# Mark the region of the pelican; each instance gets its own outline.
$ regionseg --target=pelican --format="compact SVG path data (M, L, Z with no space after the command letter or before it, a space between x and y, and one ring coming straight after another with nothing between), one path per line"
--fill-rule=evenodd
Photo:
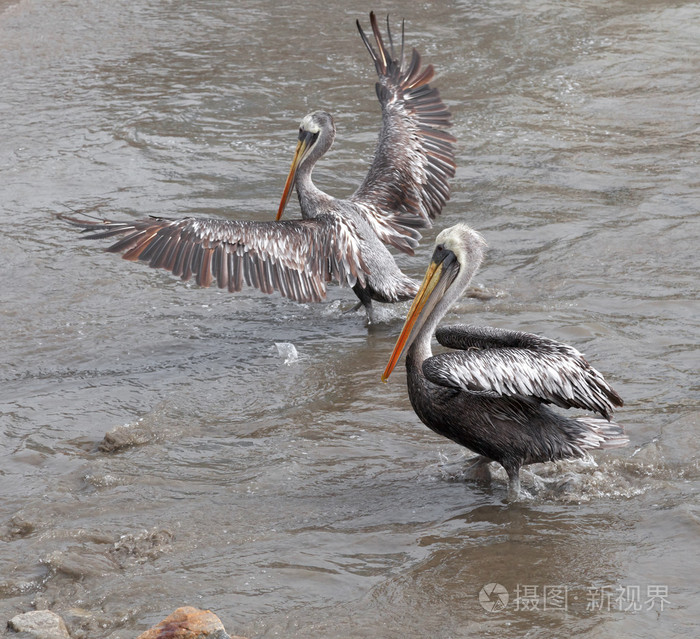
M611 421L613 409L623 405L622 399L576 349L566 344L534 334L487 327L461 325L437 328L438 324L452 304L461 296L481 264L486 248L484 237L464 224L458 224L438 234L430 264L382 377L385 383L405 350L408 392L413 409L424 424L434 431L478 453L473 470L486 470L488 462L495 461L503 466L509 479L508 499L516 499L520 493L519 471L522 465L585 456L590 449L620 447L629 442L621 427ZM592 411L606 418L564 416L549 408L546 404ZM433 334L441 345L455 350L432 356L431 341Z
M146 261L151 267L167 269L185 281L194 276L198 285L206 287L213 283L232 292L240 291L244 282L268 294L274 291L297 302L317 302L325 299L327 283L335 279L341 286L352 287L359 300L354 309L364 306L370 324L373 320L372 301L391 303L412 299L419 285L399 269L387 245L412 255L420 237L419 228L429 228L449 197L449 179L455 175L453 136L443 130L450 125L450 114L435 88L429 84L435 74L432 65L422 66L420 56L414 48L409 60L404 54L403 26L399 53L395 49L387 18L387 45L381 35L374 12L369 14L376 50L357 21L358 31L374 62L379 79L375 87L382 111L382 124L374 158L366 176L353 195L341 201L317 189L310 178L315 163L328 151L336 135L332 115L318 110L302 119L296 151L275 221L257 221L187 218L177 220L157 217L126 221L88 221L62 216L82 228L88 239L121 237L106 250L123 253L124 259ZM280 220L294 188L299 196L302 220Z

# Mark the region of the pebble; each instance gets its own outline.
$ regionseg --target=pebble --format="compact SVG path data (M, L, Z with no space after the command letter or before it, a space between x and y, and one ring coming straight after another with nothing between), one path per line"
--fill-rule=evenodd
M185 606L178 609L154 627L140 635L137 639L246 639L242 637L229 636L218 616L208 610L202 610L189 606Z
M117 427L106 433L103 439L98 446L98 451L105 453L117 453L126 449L151 443L157 437L152 429L152 425L141 420L133 424L127 424Z
M137 639L246 639L245 637L231 636L227 633L221 621L216 614L208 610L203 610L188 606L177 609L157 625L140 635ZM70 635L63 619L57 614L48 610L38 610L17 615L8 622L8 628L22 634L27 639L70 639ZM72 614L79 613L82 617L89 616L89 612L76 609Z
M24 633L34 639L71 639L67 628L62 618L55 613L47 610L38 610L20 614L14 617L8 622L8 626L11 630Z

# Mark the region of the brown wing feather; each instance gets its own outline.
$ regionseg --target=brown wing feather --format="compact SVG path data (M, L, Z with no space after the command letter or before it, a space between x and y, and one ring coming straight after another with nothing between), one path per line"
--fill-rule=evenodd
M455 175L454 145L455 138L444 130L451 125L449 112L435 88L428 85L434 76L433 65L422 66L420 55L414 48L409 62L404 57L403 27L400 55L396 55L387 18L388 48L384 42L375 15L371 12L370 19L376 50L357 21L357 25L362 39L374 62L379 78L375 88L382 108L382 126L373 162L365 179L351 199L364 208L375 230L382 240L409 253L420 235L415 229L430 227L434 218L440 213L450 194L449 181Z
M194 276L197 285L208 287L215 281L218 287L234 292L240 291L244 283L267 293L278 291L281 295L300 302L317 302L325 298L327 281L335 280L346 286L352 286L358 281L364 286L367 272L352 223L336 215L324 215L313 219L263 222L195 218L173 219L153 217L129 221L108 221L94 222L63 216L59 216L82 228L86 239L120 238L105 250L123 254L124 259L147 262L152 268L164 268L185 281Z

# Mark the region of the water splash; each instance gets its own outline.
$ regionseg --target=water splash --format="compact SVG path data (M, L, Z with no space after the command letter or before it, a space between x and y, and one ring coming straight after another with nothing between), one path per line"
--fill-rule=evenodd
M278 355L284 359L284 365L290 365L298 361L299 357L298 352L296 348L292 343L282 342L276 342L275 345L277 349Z

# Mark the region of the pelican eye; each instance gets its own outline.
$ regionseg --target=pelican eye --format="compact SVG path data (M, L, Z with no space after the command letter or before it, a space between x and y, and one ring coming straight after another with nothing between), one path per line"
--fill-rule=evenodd
M435 248L434 253L434 257L436 261L440 261L444 260L449 251L444 244L438 244Z
M441 264L448 260L451 256L454 257L454 253L443 243L441 243L437 245L436 244L432 260L437 264Z
M303 128L300 126L298 138L300 142L306 140L307 142L307 146L313 145L316 141L319 135L319 131L313 132Z

